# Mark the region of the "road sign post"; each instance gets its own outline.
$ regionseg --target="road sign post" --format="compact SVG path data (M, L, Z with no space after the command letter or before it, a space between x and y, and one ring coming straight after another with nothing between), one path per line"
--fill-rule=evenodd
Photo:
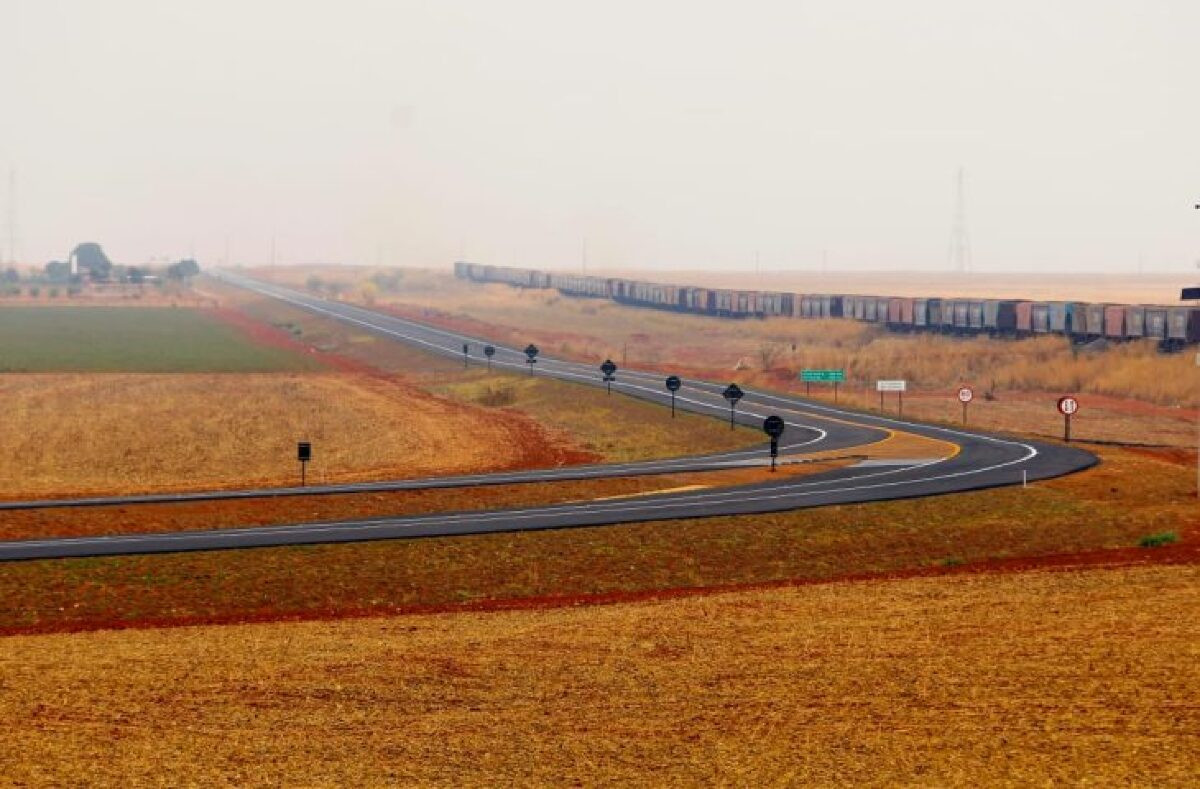
M469 351L470 347L468 343L463 343L462 348L463 355L464 361L464 367L467 368L469 367Z
M492 345L486 345L483 350L484 354L487 359L487 368L490 373L491 370L491 362L496 350Z
M1072 416L1079 410L1079 404L1075 397L1069 396L1064 396L1059 399L1057 403L1058 410L1064 417L1064 441L1068 443L1071 439L1071 422Z
M723 391L722 396L730 403L730 426L733 430L735 426L735 411L738 401L745 395L736 383L732 383Z
M880 411L884 411L884 392L896 392L898 395L899 411L899 415L902 416L903 394L906 390L907 381L903 380L878 380L876 387L880 397Z
M536 358L540 352L537 347L531 343L524 350L524 352L527 357L527 363L529 366L529 372L532 377L534 371L534 366L538 360Z
M973 399L973 391L970 387L964 386L958 390L957 396L962 405L962 421L965 426L967 423L967 413L968 405Z
M301 487L306 486L306 467L312 456L311 443L306 441L297 443L297 457L301 467Z
M770 439L770 452L771 464L770 468L771 472L775 472L778 453L778 441L785 429L785 424L783 419L776 415L771 415L764 420L763 429Z
M681 387L682 383L680 377L673 375L669 375L665 381L665 385L670 393L671 401L671 416L675 419L676 407L676 393Z
M845 371L842 369L806 369L801 371L800 376L800 380L806 384L806 396L811 396L811 383L816 382L821 382L832 383L834 395L834 402L837 403L838 395L838 384L845 381Z
M618 368L610 359L606 359L600 366L603 378L602 379L606 384L608 394L611 395L611 384L615 377L614 375Z

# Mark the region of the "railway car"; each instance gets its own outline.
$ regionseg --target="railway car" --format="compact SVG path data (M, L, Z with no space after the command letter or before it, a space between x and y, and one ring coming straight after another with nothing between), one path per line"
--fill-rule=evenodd
M1145 313L1145 337L1161 341L1165 341L1167 337L1167 318L1168 310L1164 307L1147 307Z
M1051 330L1051 321L1050 317L1051 309L1051 305L1046 302L1035 302L1031 304L1030 310L1031 330L1033 334L1049 334Z
M1072 334L1076 341L1091 341L1104 335L1104 328L1105 310L1108 305L1101 303L1084 303L1076 305L1075 319Z
M1008 336L1015 335L1017 330L1016 311L1017 302L1009 300L1001 300L991 299L983 301L983 325L985 330L993 336Z
M1167 335L1164 350L1177 350L1188 344L1200 342L1200 308L1186 306L1169 308L1167 318Z
M1020 301L1015 303L1014 308L1014 330L1018 336L1027 336L1033 333L1032 324L1032 314L1033 302L1025 301Z
M980 300L972 300L968 302L968 327L970 331L977 333L983 331L985 327L984 318L984 302Z
M1132 340L1143 338L1146 334L1146 307L1139 305L1130 305L1125 308L1125 337Z
M960 299L952 300L952 321L951 325L952 329L955 333L965 333L969 330L970 324L969 317L970 305L969 301Z
M1104 310L1104 337L1110 340L1125 340L1128 336L1127 320L1129 308L1123 305L1105 305Z
M1072 334L1077 305L1073 302L1049 302L1049 332L1068 336Z

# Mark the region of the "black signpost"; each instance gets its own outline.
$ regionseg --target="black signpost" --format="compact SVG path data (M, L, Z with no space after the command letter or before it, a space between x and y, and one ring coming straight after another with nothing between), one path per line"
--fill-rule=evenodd
M600 369L603 375L603 380L606 384L608 394L611 394L611 383L615 378L614 374L618 368L611 359L607 359L600 365Z
M527 357L527 363L529 366L530 375L533 375L534 369L534 364L536 364L538 353L539 355L539 349L531 343L524 350L524 352Z
M464 359L464 367L469 367L469 353L470 347L468 343L464 343L462 346L462 350Z
M776 472L776 462L778 455L778 440L784 432L785 426L784 420L780 417L776 415L771 415L764 420L763 427L764 432L770 437L771 472Z
M495 353L496 349L490 345L486 345L483 350L484 354L487 359L487 368L490 373L491 370L491 360Z
M722 396L730 403L730 425L732 430L735 426L735 411L738 401L745 395L736 383L732 383L723 391Z
M304 442L298 442L297 449L297 456L301 466L301 485L303 488L306 484L306 465L311 460L312 454L311 443L306 441Z
M676 393L681 387L682 383L680 378L675 375L669 375L665 381L665 387L669 390L671 397L671 416L675 419L676 408L675 403Z

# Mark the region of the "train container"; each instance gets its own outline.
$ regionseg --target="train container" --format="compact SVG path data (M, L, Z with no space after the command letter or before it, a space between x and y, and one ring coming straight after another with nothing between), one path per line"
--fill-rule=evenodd
M1071 335L1075 341L1086 340L1089 336L1088 318L1089 316L1089 304L1085 303L1076 303L1071 327L1067 333Z
M1131 339L1140 339L1146 335L1146 307L1138 305L1130 305L1125 308L1125 337Z
M983 320L984 328L993 335L1009 335L1016 332L1016 301L990 299L983 302Z
M1103 312L1104 337L1111 339L1123 339L1128 336L1127 321L1128 307L1121 305L1106 305Z
M981 331L985 328L984 321L984 301L968 301L968 328L974 331Z
M1032 322L1033 302L1025 301L1020 301L1015 303L1014 307L1015 319L1015 330L1018 335L1027 335L1033 333Z
M898 325L902 322L901 317L901 305L902 299L898 298L888 298L888 305L886 323L890 326Z
M918 298L913 300L913 327L917 329L926 329L929 325L929 299L923 298Z
M844 303L843 296L839 295L832 295L828 297L827 308L827 317L843 317L844 313Z
M1200 342L1200 308L1187 306L1183 307L1173 307L1168 310L1167 329L1167 340L1169 348L1177 349L1186 344Z
M877 298L876 315L876 320L880 323L886 323L888 309L890 302L890 298Z
M1049 302L1049 332L1068 335L1073 333L1073 328L1077 305L1073 302Z
M942 308L943 300L938 298L931 298L927 300L925 329L935 331L940 330L942 321Z
M801 316L805 318L813 318L819 316L819 297L811 295L802 295L801 302Z
M1046 302L1036 302L1031 305L1031 331L1035 334L1048 334L1051 330L1051 305Z
M952 303L953 312L952 327L957 332L964 332L968 330L970 325L969 320L969 316L970 302L963 300L954 300Z
M862 300L862 319L866 322L876 322L877 313L877 308L878 300L873 297L869 297Z
M1106 310L1109 305L1102 303L1092 303L1086 305L1084 311L1086 315L1086 336L1090 338L1098 338L1105 335L1105 328Z
M845 295L843 298L843 306L844 316L850 318L854 318L855 314L855 306L859 297L852 295Z
M457 278L467 278L467 268L469 264L465 261L458 260L454 262L454 276Z
M1165 340L1167 336L1167 308L1161 307L1147 307L1145 311L1145 337L1160 340Z

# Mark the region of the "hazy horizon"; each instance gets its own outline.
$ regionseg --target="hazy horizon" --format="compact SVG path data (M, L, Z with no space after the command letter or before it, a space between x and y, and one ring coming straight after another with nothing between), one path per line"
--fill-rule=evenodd
M612 3L584 6L545 2L162 3L0 0L0 26L9 31L0 59L6 122L0 125L0 205L9 208L8 173L16 171L16 259L29 266L64 257L78 241L98 241L118 263L194 255L204 264L262 264L276 262L447 266L452 259L563 269L587 263L593 269L747 270L949 270L957 172L966 172L966 220L976 272L1194 272L1200 241L1200 158L1193 150L1200 122L1194 86L1200 6L1186 2L839 3ZM8 213L0 217L0 259L10 258Z

